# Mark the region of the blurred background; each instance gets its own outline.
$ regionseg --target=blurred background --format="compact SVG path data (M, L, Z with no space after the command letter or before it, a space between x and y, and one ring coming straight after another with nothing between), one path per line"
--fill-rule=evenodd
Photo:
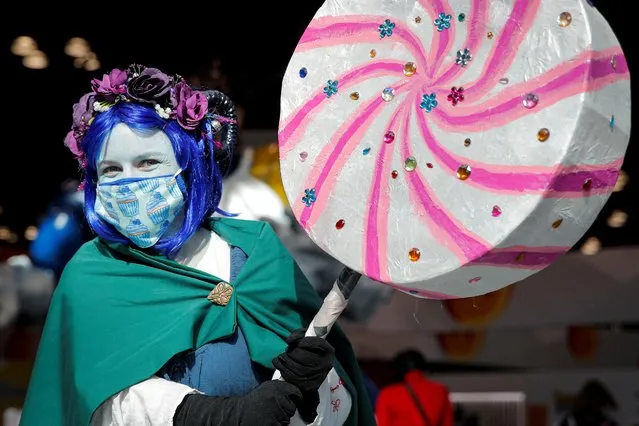
M25 392L50 297L63 264L89 235L82 222L81 199L76 192L77 164L62 143L71 123L71 107L89 88L89 81L107 71L136 62L183 75L193 84L218 89L230 95L240 109L242 130L233 172L227 178L224 203L228 210L245 212L245 217L271 221L320 294L327 292L340 266L325 255L301 232L290 212L280 181L277 142L281 80L296 43L322 1L311 0L246 6L209 4L185 10L173 4L165 13L82 8L67 10L18 7L5 17L1 32L2 74L7 85L3 99L4 130L0 150L0 410L6 425L14 423ZM457 424L550 426L571 404L585 382L596 378L614 397L617 407L614 414L620 425L639 426L639 148L633 135L616 190L594 225L568 255L546 270L514 286L481 297L442 302L416 299L372 282L362 284L342 323L372 384L371 396L395 380L388 363L401 350L416 349L427 357L431 377L447 385L459 410ZM617 33L633 73L636 59L632 15L619 1L594 1ZM475 413L472 424L463 413Z

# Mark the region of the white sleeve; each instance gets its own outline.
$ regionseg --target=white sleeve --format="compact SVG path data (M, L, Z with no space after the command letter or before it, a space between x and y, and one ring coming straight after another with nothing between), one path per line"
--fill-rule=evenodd
M332 369L326 379L320 387L318 391L319 392L320 400L317 410L318 414L316 418L309 426L342 426L346 421L350 413L352 406L352 398L336 371ZM307 424L300 418L298 412L291 420L290 426L301 426Z
M91 426L168 426L173 424L173 417L177 408L186 395L200 392L185 385L154 376L149 379L132 386L115 395L103 403L95 412L91 421Z

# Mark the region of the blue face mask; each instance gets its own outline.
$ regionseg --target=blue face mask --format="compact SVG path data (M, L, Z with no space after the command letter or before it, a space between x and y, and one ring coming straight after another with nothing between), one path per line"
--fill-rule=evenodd
M105 183L98 184L96 192L95 211L104 220L115 227L122 234L137 246L141 248L147 248L156 244L182 210L184 202L185 185L179 171L173 175L138 178L127 178Z

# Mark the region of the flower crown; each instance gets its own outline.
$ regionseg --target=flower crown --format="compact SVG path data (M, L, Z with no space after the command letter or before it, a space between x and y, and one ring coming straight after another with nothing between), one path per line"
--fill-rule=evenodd
M201 145L207 140L212 142L216 150L227 151L235 142L237 135L237 116L234 105L228 97L219 91L200 91L193 89L180 75L170 76L157 69L134 64L125 71L116 68L104 75L102 79L93 79L91 83L92 91L82 96L73 107L73 125L65 140L65 144L75 156L82 168L86 169L87 159L82 147L82 141L97 114L108 110L118 102L135 102L152 105L159 116L165 119L173 119L185 130L202 132ZM215 137L221 134L226 125L226 135L219 137Z

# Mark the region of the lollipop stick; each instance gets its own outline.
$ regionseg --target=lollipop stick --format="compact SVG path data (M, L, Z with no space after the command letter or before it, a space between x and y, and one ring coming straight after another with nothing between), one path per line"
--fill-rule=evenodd
M345 267L336 280L332 288L326 296L322 305L309 326L306 332L306 336L316 336L326 338L332 327L347 306L349 299L361 276L361 274ZM275 380L280 379L281 375L279 371L275 371L273 378Z

